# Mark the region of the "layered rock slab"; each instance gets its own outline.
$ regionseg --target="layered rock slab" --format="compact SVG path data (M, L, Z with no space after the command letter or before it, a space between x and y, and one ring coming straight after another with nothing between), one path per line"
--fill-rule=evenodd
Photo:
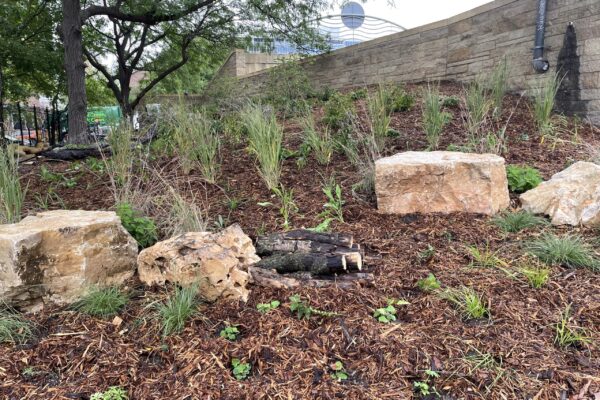
M504 159L496 155L441 151L431 152L405 152L377 160L375 164L375 186L379 211L386 214L437 213L450 213L459 212L492 215L508 207L510 203Z
M32 311L40 309L45 303L68 304L76 300L92 286L107 286L120 284L134 275L136 267L137 243L123 227L119 218L114 212L71 210L58 210L40 213L34 216L30 216L15 224L0 225L0 300L19 308Z
M600 225L600 165L588 162L577 162L566 169L552 176L550 180L542 183L535 188L524 193L520 197L523 209L532 213L548 215L554 225L574 225L596 226Z
M197 284L199 288L199 296L208 301L214 301L220 298L247 300L249 291L246 287L251 278L247 271L249 266L260 260L250 239L238 225L233 225L218 233L204 232L190 232L158 243L153 246L142 251L138 258L138 272L141 281L148 285L161 285L169 282L185 286Z

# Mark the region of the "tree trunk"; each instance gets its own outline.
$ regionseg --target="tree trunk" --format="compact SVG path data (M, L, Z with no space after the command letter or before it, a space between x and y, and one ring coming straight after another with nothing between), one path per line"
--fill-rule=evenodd
M64 61L67 80L68 98L69 102L68 107L68 139L70 143L77 144L90 144L92 140L87 131L87 104L85 82L85 67L83 49L82 32L81 9L80 0L62 0L63 18L62 22L65 57Z

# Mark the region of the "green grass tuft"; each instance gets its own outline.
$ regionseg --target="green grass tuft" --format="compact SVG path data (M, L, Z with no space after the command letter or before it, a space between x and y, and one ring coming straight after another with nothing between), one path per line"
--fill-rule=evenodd
M33 327L31 323L21 316L8 310L2 310L0 313L0 343L6 343L25 344L33 335Z
M467 320L474 319L480 319L486 317L490 318L490 312L485 303L482 296L480 295L472 289L467 287L464 287L460 289L454 289L450 288L440 293L440 297L448 301L454 305L460 313L463 319Z
M573 347L578 347L586 344L590 342L590 338L586 334L584 330L580 328L573 327L570 323L571 316L570 315L570 305L568 305L563 313L561 314L560 319L555 326L555 336L554 343L562 348Z
M164 303L158 306L158 311L161 321L161 325L163 336L168 336L173 333L177 333L182 331L185 325L186 321L196 313L198 285L192 285L184 288L177 287L174 294Z
M5 147L0 144L0 224L12 224L20 221L22 208L25 197L25 191L21 189L18 170L18 161L13 152L11 147Z
M435 276L435 275L431 273L425 278L421 279L417 281L417 287L421 290L425 292L431 292L436 290L440 288L441 286L440 282L438 280Z
M80 312L93 316L103 318L109 317L117 314L128 302L128 296L120 291L117 287L109 287L105 288L94 288L78 302L74 304L74 309Z
M502 231L506 232L515 233L531 227L548 225L549 223L545 218L537 216L531 213L522 210L511 213L505 213L499 216L495 217L492 221L493 224L499 227Z
M530 254L537 257L543 262L549 265L560 265L572 268L587 268L596 271L600 271L600 262L595 256L592 247L588 244L579 236L568 234L560 237L553 234L545 234L539 238L532 241L525 245L525 250Z

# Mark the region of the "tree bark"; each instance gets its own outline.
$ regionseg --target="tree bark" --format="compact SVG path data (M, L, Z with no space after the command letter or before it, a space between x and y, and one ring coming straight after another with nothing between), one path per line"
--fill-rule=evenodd
M62 28L65 58L65 68L67 79L67 86L69 103L68 108L68 142L75 144L91 144L91 138L87 131L87 103L85 81L85 67L83 51L82 30L81 7L80 0L62 0L63 15Z

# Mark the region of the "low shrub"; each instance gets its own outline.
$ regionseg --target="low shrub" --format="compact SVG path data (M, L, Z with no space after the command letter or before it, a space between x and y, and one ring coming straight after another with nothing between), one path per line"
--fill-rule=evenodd
M115 287L109 287L105 288L93 288L90 292L72 306L74 309L81 312L92 316L104 318L112 316L118 313L128 302L128 296Z
M349 94L350 98L354 101L367 98L368 94L368 90L365 88L360 88L353 91Z
M449 108L454 108L459 106L460 104L460 98L456 96L443 96L442 99L442 107Z
M334 93L324 107L323 112L324 110L323 122L334 132L338 135L340 141L344 144L346 144L348 135L352 132L355 121L356 115L354 104L349 96L338 93Z
M154 244L158 239L158 235L156 226L153 220L147 217L141 216L137 213L129 203L122 203L117 206L117 214L120 218L122 224L125 228L134 238L138 243L141 248L145 248Z
M395 86L391 91L389 98L389 112L403 112L408 111L412 109L415 103L415 96L409 93L401 86Z
M509 189L513 192L520 193L530 190L538 186L543 180L539 171L532 167L527 166L509 165L506 169Z

